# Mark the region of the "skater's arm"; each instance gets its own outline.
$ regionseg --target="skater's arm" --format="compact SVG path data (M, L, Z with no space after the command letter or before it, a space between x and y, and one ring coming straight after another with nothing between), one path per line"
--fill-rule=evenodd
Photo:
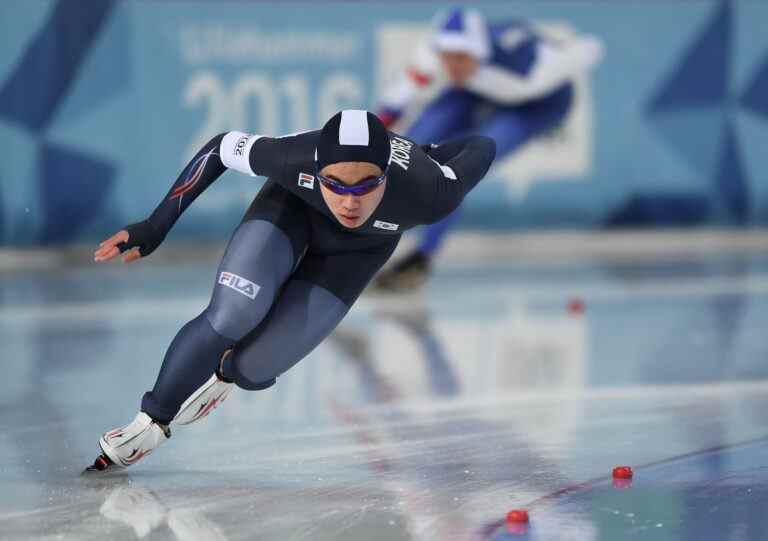
M415 67L410 67L405 71L398 75L397 79L383 91L377 115L385 126L389 128L400 118L405 110L414 100L421 88L427 87L432 82L432 76L422 71Z
M124 262L130 262L149 255L160 245L169 231L186 208L214 181L226 170L219 156L221 142L225 134L218 134L202 147L182 171L165 197L146 220L132 224L101 243L94 255L95 262L107 261L121 254Z
M278 139L236 131L231 131L217 135L205 144L184 169L166 196L147 220L157 233L164 238L180 216L193 201L225 171L229 168L254 176L259 175L270 176L277 175L284 163L284 152L279 148L280 144Z
M287 158L287 149L290 144L289 138L293 136L269 137L237 131L231 131L223 135L220 147L220 155L224 166L251 176L280 177Z
M211 185L226 169L220 157L220 147L224 134L219 134L214 137L203 146L190 161L182 171L166 195L147 220L157 233L164 238L181 215L201 193Z
M433 220L438 221L457 208L468 192L485 176L495 157L496 145L493 139L482 136L468 136L428 148L428 155L440 169L434 184L435 196L434 194Z
M100 244L94 255L96 261L107 261L122 253L124 262L130 262L150 254L156 249L181 215L192 202L229 167L252 176L260 175L269 176L278 175L285 163L285 156L280 139L259 136L236 131L218 134L202 147L183 170L165 197L152 213L148 219L128 226Z
M416 48L416 52L406 67L395 76L392 82L381 90L377 115L387 128L391 127L400 117L403 113L417 97L421 91L429 87L435 82L440 67L438 58L430 47L427 41L422 41Z
M581 36L568 41L556 44L544 43L539 46L537 60L529 73L523 76L495 65L484 65L479 68L467 84L468 89L496 102L505 105L514 105L541 98L577 75L595 66L601 61L603 54L603 47L600 40L592 36Z

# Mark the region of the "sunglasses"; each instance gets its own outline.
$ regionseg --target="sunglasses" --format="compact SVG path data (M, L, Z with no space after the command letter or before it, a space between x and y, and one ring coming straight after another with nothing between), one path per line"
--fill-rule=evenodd
M351 194L355 196L360 196L365 195L371 192L384 182L387 174L386 169L380 176L367 179L354 185L348 185L328 177L321 175L316 166L315 171L315 176L320 182L324 186L336 194L341 195Z

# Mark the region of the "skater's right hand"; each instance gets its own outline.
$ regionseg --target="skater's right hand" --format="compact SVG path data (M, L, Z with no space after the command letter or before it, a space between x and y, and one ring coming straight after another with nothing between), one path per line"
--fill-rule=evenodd
M94 261L101 262L110 260L122 253L122 259L124 263L129 263L151 254L163 240L163 236L156 230L149 221L145 220L128 226L102 242L94 254Z

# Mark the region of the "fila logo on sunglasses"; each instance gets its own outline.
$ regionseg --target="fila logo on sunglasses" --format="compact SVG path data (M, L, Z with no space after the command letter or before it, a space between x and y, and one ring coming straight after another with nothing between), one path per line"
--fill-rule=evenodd
M229 272L223 271L220 275L218 283L227 286L248 297L254 300L260 289L260 286L240 276Z
M303 188L312 189L314 188L314 183L315 177L306 173L299 173L298 178L298 185Z
M384 230L395 231L399 229L399 224L391 223L383 221L377 220L373 223L373 227L379 228Z

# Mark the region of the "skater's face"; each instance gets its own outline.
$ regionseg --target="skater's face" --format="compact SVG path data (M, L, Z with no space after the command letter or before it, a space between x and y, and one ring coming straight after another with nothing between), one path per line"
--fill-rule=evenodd
M328 207L339 222L347 228L355 228L365 223L379 205L383 196L386 184L386 179L363 195L355 195L351 193L343 194L336 193L320 182L321 193ZM321 175L336 182L349 186L372 182L383 174L382 170L376 165L365 162L339 162L325 167L320 171Z
M464 86L476 71L478 64L476 60L469 54L462 52L444 52L440 53L440 57L443 67L452 83L457 86Z

